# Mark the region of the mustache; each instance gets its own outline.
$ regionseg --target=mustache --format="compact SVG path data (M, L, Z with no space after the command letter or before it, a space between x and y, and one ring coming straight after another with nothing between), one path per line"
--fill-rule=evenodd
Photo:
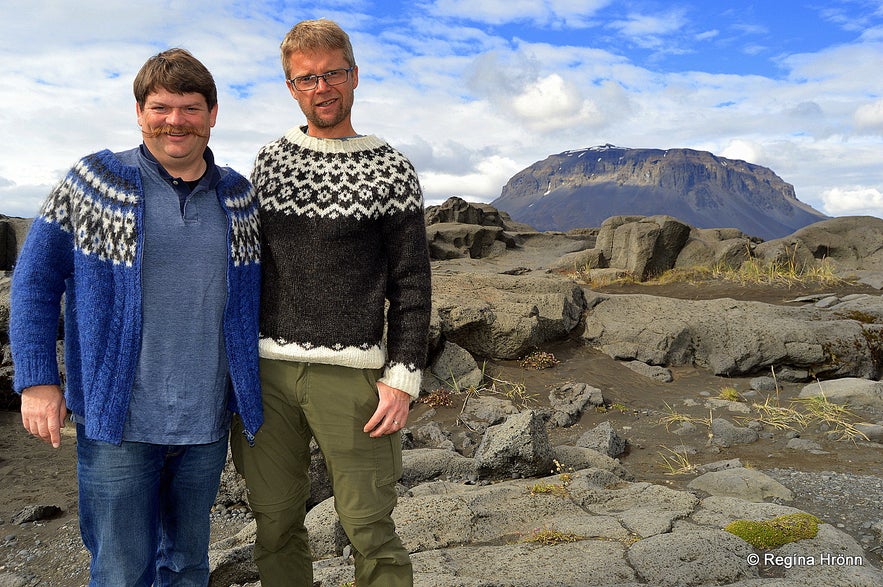
M142 129L142 135L149 138L156 138L162 135L169 134L182 135L194 135L203 138L208 138L208 134L195 127L187 126L182 126L165 125L147 130Z

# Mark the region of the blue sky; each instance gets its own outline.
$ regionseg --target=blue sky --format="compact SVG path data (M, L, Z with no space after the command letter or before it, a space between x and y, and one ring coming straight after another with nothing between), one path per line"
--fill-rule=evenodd
M703 0L417 0L410 1L336 0L309 2L212 0L121 2L115 0L0 0L0 202L0 214L33 216L51 187L79 157L99 149L123 150L139 143L131 81L146 58L170 46L185 46L210 68L219 87L220 114L210 142L218 160L248 175L257 149L304 120L282 79L277 46L288 29L300 19L326 17L338 21L351 35L361 75L353 118L356 131L380 136L406 153L417 167L428 205L456 195L472 201L491 202L516 172L554 153L608 143L635 148L691 148L767 166L794 186L798 199L831 216L883 213L883 0L770 0L738 2Z

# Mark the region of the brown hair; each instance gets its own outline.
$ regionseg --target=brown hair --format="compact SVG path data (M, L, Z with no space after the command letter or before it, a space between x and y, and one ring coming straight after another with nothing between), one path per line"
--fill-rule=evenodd
M161 88L176 94L198 93L203 95L210 110L217 104L217 90L213 77L206 67L190 53L186 50L179 48L173 48L159 53L147 60L136 76L133 85L134 95L139 106L143 108L147 97L151 93Z
M343 50L345 59L350 67L356 65L352 46L348 35L336 22L326 19L318 19L316 20L306 20L294 25L286 35L280 46L283 70L286 79L290 79L289 58L293 53L310 53L319 50Z

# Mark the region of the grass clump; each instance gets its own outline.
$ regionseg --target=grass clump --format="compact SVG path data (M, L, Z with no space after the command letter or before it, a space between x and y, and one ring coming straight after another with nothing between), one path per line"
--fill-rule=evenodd
M825 395L794 399L788 406L780 406L777 400L774 404L768 396L763 404L754 403L752 407L759 414L756 419L764 425L780 430L803 431L812 426L821 426L830 431L838 440L859 439L869 440L867 436L851 421L857 418L846 406L830 402Z
M666 450L669 454L658 453L662 459L662 466L666 471L665 475L680 475L692 473L696 471L696 466L690 462L686 451L679 452L664 446L662 448Z
M530 534L522 538L521 542L526 543L538 543L546 546L550 546L565 543L570 543L585 540L587 537L569 532L564 532L552 529L542 528L538 528L533 530Z
M629 407L622 403L617 402L613 402L608 405L604 404L595 407L595 411L599 413L607 413L612 411L616 411L622 414L626 414L632 411Z
M568 486L573 480L572 468L567 468L556 459L554 460L555 468L551 473L557 474L561 482L560 484L548 483L538 483L533 485L530 490L531 495L548 494L563 497L569 495Z
M695 285L716 280L732 282L742 285L773 285L789 287L802 284L834 285L848 283L848 280L836 276L834 264L827 258L816 262L806 263L799 262L796 249L785 251L780 258L768 261L754 257L751 250L747 250L747 259L737 264L718 263L711 265L696 266L671 269L643 282L632 274L612 278L608 273L596 278L590 269L577 271L577 278L592 287L600 287L617 284L622 285L641 283L649 285L664 285L678 283L686 283Z
M784 515L767 521L736 520L727 525L724 530L741 538L757 549L766 550L771 550L792 542L815 537L818 532L819 519L809 513L797 513Z
M805 429L807 425L807 419L803 414L792 407L784 407L779 405L777 400L774 404L768 395L763 404L755 403L751 407L758 412L757 420L766 426L779 430L789 430L796 431Z
M543 483L537 483L530 487L530 491L531 495L553 495L559 497L565 497L570 494L565 485L561 484Z
M741 402L743 398L734 387L730 386L725 386L721 388L718 397L721 399L729 401L737 402Z
M538 402L537 395L528 392L526 386L522 383L518 383L497 378L490 376L486 376L487 383L475 391L477 395L486 394L502 396L511 401L520 409L526 408Z
M825 426L841 440L848 439L862 438L868 440L867 436L849 421L857 416L845 406L832 403L823 395L794 400L804 407L808 422Z
M667 431L669 430L672 425L682 423L699 424L710 428L711 424L711 420L709 419L700 418L677 412L668 403L664 403L669 413L660 418L660 423L664 424Z

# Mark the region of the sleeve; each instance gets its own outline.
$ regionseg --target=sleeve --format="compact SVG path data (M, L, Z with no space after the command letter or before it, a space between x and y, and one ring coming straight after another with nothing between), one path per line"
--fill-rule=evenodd
M417 176L410 163L405 160L401 163L406 169L406 180L402 183L396 211L384 223L384 238L388 263L387 299L389 303L387 313L387 360L384 373L380 380L394 388L404 391L416 399L419 395L422 372L426 365L431 306L431 271L425 225L422 194Z
M61 299L65 289L65 281L73 274L73 237L70 221L72 211L65 182L61 182L52 192L31 225L15 267L12 278L9 334L14 366L14 390L19 393L27 387L43 384L60 384L56 346L61 308Z

